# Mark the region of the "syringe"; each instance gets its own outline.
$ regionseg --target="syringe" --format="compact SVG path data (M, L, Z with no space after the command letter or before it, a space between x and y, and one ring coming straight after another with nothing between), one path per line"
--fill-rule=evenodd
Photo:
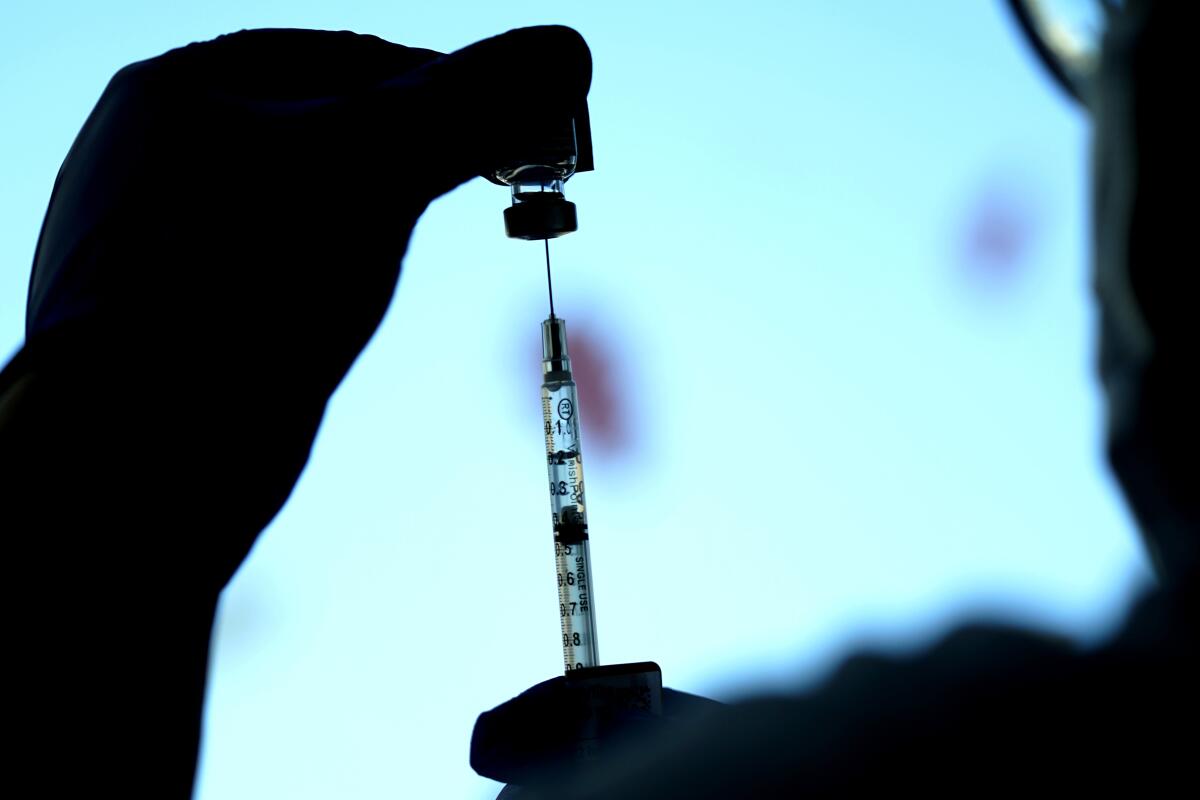
M591 577L585 493L580 444L578 402L567 346L565 321L554 316L552 308L551 315L542 324L543 364L542 402L553 528L564 663L566 671L599 665L595 622L594 595Z
M595 595L592 588L592 560L588 551L588 506L583 494L583 454L580 448L580 403L575 391L575 379L571 377L571 358L566 349L566 321L554 316L554 286L550 277L550 244L546 241L546 288L550 294L550 317L541 323L541 417L546 436L546 472L550 478L550 514L554 527L554 565L558 574L558 613L563 629L563 663L567 670L600 666L596 637Z
M565 322L555 315L550 272L549 240L578 230L576 207L564 198L564 186L571 175L594 170L589 117L585 101L565 117L559 108L526 104L512 121L521 129L510 140L519 143L510 160L485 174L491 181L511 188L512 205L504 211L505 233L511 238L544 242L550 315L542 324L543 360L542 404L555 550L556 571L567 699L555 721L561 726L562 742L575 741L577 752L585 757L597 753L606 728L614 719L662 715L662 678L659 666L650 661L599 666L596 631L594 590L590 562L587 513L580 443L579 405L568 352ZM487 753L491 746L487 741L472 741L472 764L478 752ZM510 742L498 746L507 754Z

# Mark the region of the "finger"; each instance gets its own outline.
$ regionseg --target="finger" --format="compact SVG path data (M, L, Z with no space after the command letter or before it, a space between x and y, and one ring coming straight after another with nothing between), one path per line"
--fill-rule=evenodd
M500 166L536 135L538 120L560 120L580 114L591 82L591 54L579 33L561 25L516 29L433 60L382 84L364 100L376 129L408 144L409 167L425 166L429 189L437 195L472 177Z
M528 783L545 777L547 771L573 763L578 743L577 714L587 715L595 710L591 701L578 695L562 676L535 685L518 696L479 716L471 735L470 764L480 775L509 783ZM665 688L663 694L664 724L692 724L723 704L700 696ZM660 721L648 719L628 709L622 709L606 708L609 723L603 733L608 743L635 735L660 730Z
M142 64L168 74L173 84L208 90L251 101L290 101L340 97L378 84L438 58L443 54L431 50L402 46L374 36L344 31L327 31L296 29L259 29L241 31L173 50Z
M507 783L523 783L542 773L548 765L562 763L568 760L572 751L570 737L562 735L561 726L556 724L556 715L561 716L564 705L565 681L561 676L538 684L518 696L481 715L474 726L470 748L470 764L478 774Z

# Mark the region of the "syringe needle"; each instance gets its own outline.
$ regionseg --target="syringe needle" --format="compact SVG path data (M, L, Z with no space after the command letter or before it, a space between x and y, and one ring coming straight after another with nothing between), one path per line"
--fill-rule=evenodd
M552 285L550 265L550 259L548 245L548 239L544 239L548 288L550 309L550 319L555 319L553 300Z

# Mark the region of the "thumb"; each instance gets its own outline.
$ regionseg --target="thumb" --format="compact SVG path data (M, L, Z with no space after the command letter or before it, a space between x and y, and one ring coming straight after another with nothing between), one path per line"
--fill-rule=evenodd
M392 137L392 152L401 141L407 151L397 154L407 162L399 168L420 181L430 200L475 176L489 172L515 159L541 129L583 113L591 78L591 54L581 35L569 27L542 26L514 30L434 59L395 78L382 82L364 99L376 130Z

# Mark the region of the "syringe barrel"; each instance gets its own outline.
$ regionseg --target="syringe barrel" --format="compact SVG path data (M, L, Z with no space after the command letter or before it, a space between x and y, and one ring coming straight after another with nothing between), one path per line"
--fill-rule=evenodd
M571 372L564 320L553 317L543 322L543 369L542 402L554 539L564 663L567 670L599 666L585 496L580 442L577 391Z

